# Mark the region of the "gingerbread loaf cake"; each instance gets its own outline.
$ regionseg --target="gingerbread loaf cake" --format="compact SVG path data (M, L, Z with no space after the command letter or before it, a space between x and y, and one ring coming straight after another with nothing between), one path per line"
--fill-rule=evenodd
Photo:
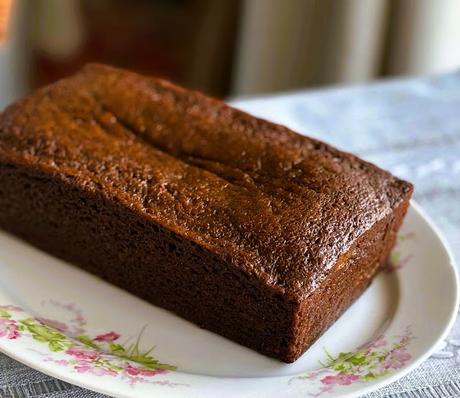
M0 116L0 226L37 246L196 324L269 356L288 362L296 360L351 304L367 287L388 256L409 203L412 186L371 164L317 140L299 135L282 126L259 119L196 92L183 89L165 81L102 65L89 65L77 74L40 90L8 107Z

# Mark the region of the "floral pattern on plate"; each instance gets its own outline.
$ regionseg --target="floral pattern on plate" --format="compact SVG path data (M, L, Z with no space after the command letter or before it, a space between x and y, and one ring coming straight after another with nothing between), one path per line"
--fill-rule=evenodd
M346 386L358 382L365 382L377 379L390 374L393 370L403 368L412 357L408 350L408 346L410 342L414 337L410 327L407 327L405 331L401 336L397 336L391 341L382 335L378 336L370 342L360 347L355 352L342 352L334 356L325 350L328 359L326 363L319 369L291 379L290 383L300 380L307 380L317 385L317 392L308 394L316 397L328 392L333 392L337 386Z
M386 267L384 269L387 273L391 273L400 270L406 266L410 262L413 257L413 254L409 254L403 255L401 249L401 244L406 241L409 241L415 239L415 232L408 232L406 233L402 233L398 234L397 240L388 260Z
M175 370L175 366L160 362L151 355L154 348L142 351L139 346L142 330L135 342L120 342L121 335L113 331L95 335L91 337L84 328L86 321L79 310L72 304L63 304L50 299L50 304L67 311L74 316L69 322L65 322L39 317L30 317L22 308L11 305L0 306L0 338L12 340L26 338L30 338L48 347L44 352L40 352L44 361L51 362L70 368L79 373L87 373L98 376L118 377L127 381L131 384L142 382L170 385L175 385L165 380L157 380L158 376L166 374L170 371Z

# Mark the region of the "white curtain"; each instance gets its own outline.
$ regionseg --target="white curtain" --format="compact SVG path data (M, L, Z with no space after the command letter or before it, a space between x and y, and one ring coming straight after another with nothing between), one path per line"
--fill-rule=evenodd
M233 84L233 94L241 95L329 84L364 82L383 76L415 74L428 74L460 68L460 0L245 0Z

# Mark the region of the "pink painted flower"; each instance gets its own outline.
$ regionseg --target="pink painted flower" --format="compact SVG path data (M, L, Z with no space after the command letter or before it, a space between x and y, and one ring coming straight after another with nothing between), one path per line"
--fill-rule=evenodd
M90 362L78 362L74 367L75 370L79 373L85 373L90 371L92 367Z
M86 325L86 321L85 319L80 312L77 312L75 316L70 322L74 325L73 326L72 334L77 336L85 333L84 325L85 326Z
M54 361L55 363L63 366L66 366L70 363L66 360L62 359L63 360L56 360Z
M98 335L94 340L101 342L112 342L116 340L120 337L120 335L112 331L105 334Z
M98 351L77 347L73 347L66 350L66 354L73 356L78 359L85 360L94 360L98 357L99 353Z
M324 385L320 387L320 392L317 394L313 394L311 395L316 396L318 397L322 395L322 393L329 392L333 391L334 387L333 385Z
M68 326L65 323L58 321L46 318L42 318L40 317L36 319L38 320L37 321L45 325L57 330L61 332L64 332L68 330Z
M373 341L372 346L375 348L382 347L386 345L387 343L384 337L383 336L379 336L378 338Z
M400 348L390 351L384 361L383 366L386 369L398 369L402 367L411 359L411 355L404 349Z
M89 361L82 360L78 360L76 364L74 364L74 369L79 373L90 373L97 376L106 376L104 375L113 376L117 376L117 372L111 369L107 368L103 366L97 366L93 363Z
M403 336L402 338L401 336L400 343L402 345L407 345L410 341L412 338L412 336L409 332L408 334Z
M124 368L125 372L131 376L140 376L138 375L145 376L154 376L154 375L167 373L167 369L156 369L152 370L148 369L144 369L132 366L131 364L127 364Z
M103 367L94 367L89 370L89 372L92 374L98 376L107 376L105 375L112 376L117 376L117 372L111 369Z
M384 337L385 336L380 335L372 341L368 343L364 346L365 348L372 349L382 347L386 345L387 343Z
M15 339L20 336L20 333L17 324L18 323L14 320L0 318L0 337L5 337L8 339Z
M352 374L338 374L334 375L330 375L326 376L320 380L323 384L330 385L349 385L358 380L359 376Z

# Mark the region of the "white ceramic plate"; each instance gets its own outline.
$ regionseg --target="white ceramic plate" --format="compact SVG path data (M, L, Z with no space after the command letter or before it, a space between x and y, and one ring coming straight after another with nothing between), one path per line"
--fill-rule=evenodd
M124 397L198 397L202 398L249 397L286 398L313 396L354 396L379 388L401 377L430 355L436 346L446 335L456 315L458 297L457 276L448 250L436 230L416 206L412 204L392 256L392 267L380 274L364 294L316 344L295 363L288 365L265 357L187 322L40 251L5 233L0 233L0 350L20 361L45 373L74 384L110 395Z

